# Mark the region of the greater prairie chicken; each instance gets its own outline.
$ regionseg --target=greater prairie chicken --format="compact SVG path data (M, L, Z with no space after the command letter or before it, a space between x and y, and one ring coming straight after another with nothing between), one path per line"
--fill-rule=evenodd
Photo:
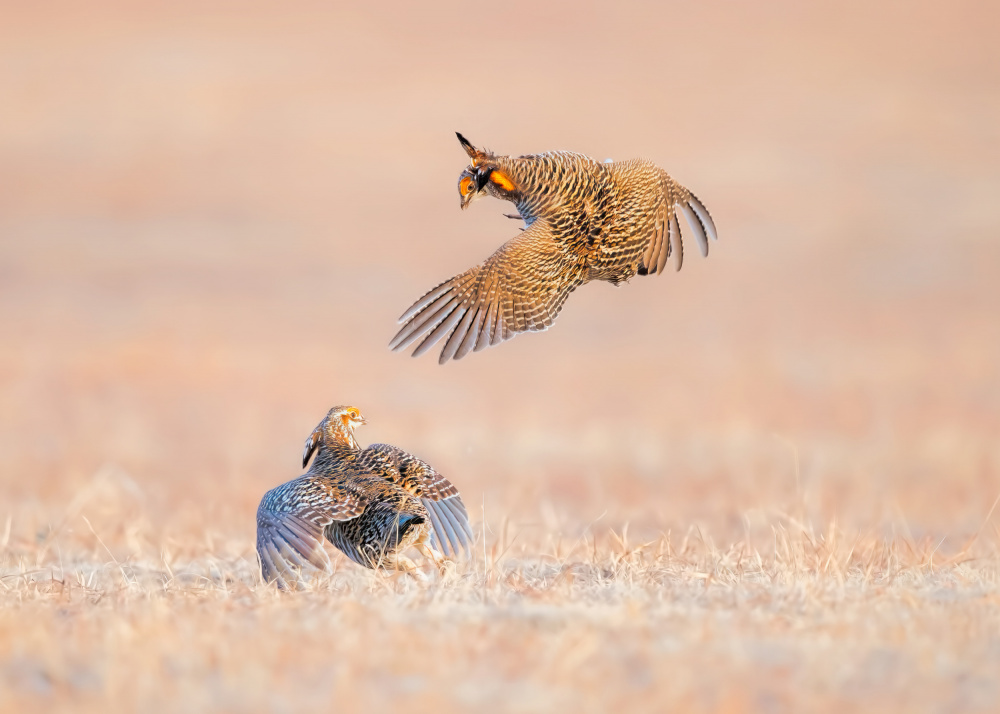
M412 545L440 566L443 558L437 551L454 556L470 545L473 536L464 504L455 487L425 462L394 446L377 444L361 449L354 435L354 428L367 422L356 407L344 406L332 408L306 441L302 463L304 469L315 453L312 465L305 474L266 493L257 511L257 550L265 582L276 580L282 588L307 563L324 570L330 564L322 544L324 536L353 561L370 568L414 570L416 566L401 553Z
M596 279L617 285L639 275L662 272L671 254L679 271L684 256L677 211L684 215L704 256L708 254L708 238L718 239L709 211L692 193L651 162L644 160L600 163L584 155L561 151L513 158L477 149L459 133L458 138L472 162L459 176L460 207L464 209L477 198L488 195L513 202L525 224L521 234L503 245L486 262L454 277L425 294L401 316L402 327L390 343L390 349L401 350L423 336L412 356L420 355L446 337L439 364L497 344L520 333L547 329L555 320L569 294L579 286Z

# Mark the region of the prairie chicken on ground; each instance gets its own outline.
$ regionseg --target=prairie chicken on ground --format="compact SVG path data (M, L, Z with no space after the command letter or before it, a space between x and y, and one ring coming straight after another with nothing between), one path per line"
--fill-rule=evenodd
M331 409L306 442L303 458L303 469L315 452L315 459L307 473L266 493L257 511L257 551L265 581L277 580L281 587L307 563L323 570L330 564L322 545L324 536L355 562L370 568L414 570L416 566L401 553L412 545L440 566L443 554L456 555L473 540L466 510L456 488L426 463L393 445L377 444L361 449L353 434L354 427L367 422L356 407L342 406Z
M405 323L390 343L390 349L401 350L423 336L412 356L420 355L447 336L438 363L497 344L522 332L544 330L552 324L570 293L580 285L596 279L617 285L639 275L661 272L671 254L679 271L684 256L676 210L684 214L703 255L708 255L708 238L717 239L716 229L707 209L693 194L652 163L644 160L600 163L584 155L561 151L517 157L499 156L476 148L458 133L459 140L473 162L459 177L460 208L487 194L514 203L525 226L521 234L503 245L485 262L437 286L413 304L399 320Z

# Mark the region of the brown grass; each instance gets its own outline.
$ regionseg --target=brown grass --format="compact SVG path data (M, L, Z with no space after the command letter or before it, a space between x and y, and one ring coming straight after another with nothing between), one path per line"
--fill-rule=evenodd
M583 5L484 3L453 7L209 6L205 3L129 4L107 1L82 5L6 4L0 32L0 711L414 710L463 711L995 711L1000 708L1000 513L1000 204L997 9L985 3L832 3ZM523 337L444 368L386 351L396 316L424 290L480 260L515 231L496 202L459 213L454 181L465 162L452 130L499 151L579 150L602 158L647 155L693 189L713 212L722 237L706 261L690 250L680 273L578 290L550 333ZM254 511L265 490L296 475L302 441L332 404L357 404L370 420L359 439L397 444L426 459L459 485L480 536L471 559L429 584L366 572L341 560L305 592L284 595L259 585L253 553Z
M1 706L14 712L43 703L49 709L104 710L110 702L125 710L271 709L340 706L356 709L397 707L521 711L638 709L708 711L782 710L989 709L998 695L996 634L1000 625L998 534L987 518L982 530L955 544L908 534L848 531L831 522L820 530L794 516L745 514L743 538L718 542L698 527L639 540L627 531L593 525L567 533L554 525L544 536L506 521L488 522L471 558L447 575L421 585L407 576L369 573L338 557L332 574L313 577L306 591L289 594L261 584L248 537L195 531L159 532L130 504L129 482L106 472L88 490L108 506L92 521L87 503L73 504L50 531L4 533L0 588L0 659L5 662Z

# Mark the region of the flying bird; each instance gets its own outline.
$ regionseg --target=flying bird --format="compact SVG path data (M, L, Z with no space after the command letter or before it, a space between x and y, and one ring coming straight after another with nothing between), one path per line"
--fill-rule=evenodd
M460 175L458 186L461 209L487 194L513 203L518 211L508 217L524 220L523 232L503 245L483 263L445 281L416 301L399 319L403 325L388 346L397 352L420 340L412 355L419 356L444 339L439 364L497 344L523 332L547 330L554 322L570 292L589 281L604 280L617 286L635 276L662 272L671 254L679 271L684 260L678 211L685 217L703 256L708 254L708 238L717 240L716 228L707 209L697 197L654 164L643 159L601 163L581 154L562 151L513 157L478 149L460 134L456 135L472 162Z
M264 581L276 581L283 589L308 564L325 571L330 564L322 544L325 537L357 564L374 569L397 569L413 573L417 566L401 553L411 546L441 567L444 555L455 556L469 548L473 535L464 503L454 485L425 462L395 446L377 443L362 449L354 436L354 428L367 422L355 406L333 407L306 440L302 463L304 469L315 454L312 465L305 474L265 493L257 511L257 549Z

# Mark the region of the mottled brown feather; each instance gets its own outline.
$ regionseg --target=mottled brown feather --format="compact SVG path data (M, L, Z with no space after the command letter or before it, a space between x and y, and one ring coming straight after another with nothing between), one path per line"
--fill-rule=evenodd
M683 213L703 254L708 254L708 240L718 236L709 212L699 200L664 171L646 160L600 163L580 154L557 152L518 157L500 156L476 149L459 134L460 140L473 162L461 176L481 178L482 189L462 194L463 206L485 194L513 202L527 225L522 234L506 243L484 263L438 285L414 303L399 319L403 324L389 345L398 351L420 340L412 354L417 357L443 340L439 363L460 358L525 332L544 330L553 324L570 292L593 279L619 284L639 274L662 273L668 257L673 254L678 271L683 263L683 249L677 211Z
M324 537L358 564L373 568L394 568L403 549L424 542L450 556L469 548L473 538L465 507L455 486L425 462L396 447L379 443L362 450L353 436L353 425L365 422L354 407L334 407L306 441L304 462L314 455L312 466L305 474L266 493L257 513L257 549L265 581L276 581L282 587L299 580L299 572L307 566L325 569L329 562L322 545ZM354 420L344 416L350 413L358 415Z

